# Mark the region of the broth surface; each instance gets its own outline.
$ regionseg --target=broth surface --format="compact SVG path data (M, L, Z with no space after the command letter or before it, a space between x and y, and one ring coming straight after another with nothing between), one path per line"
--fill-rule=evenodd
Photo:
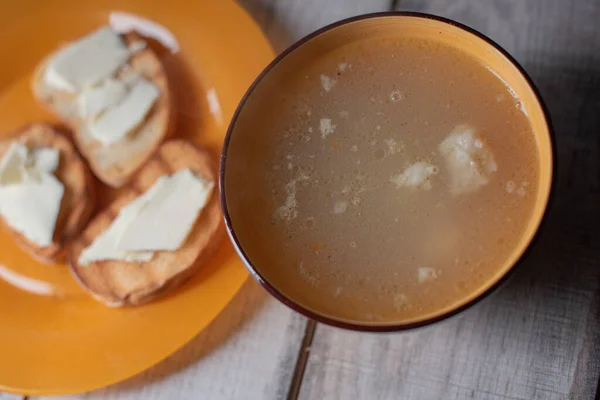
M286 71L271 87L264 89L260 106L248 111L243 124L249 132L236 132L253 139L231 143L230 153L244 146L245 159L228 170L227 195L235 231L251 263L280 291L305 306L345 320L382 322L411 320L460 303L493 279L505 266L530 221L538 189L539 163L535 139L526 114L510 88L484 65L453 48L421 39L373 38L349 44L307 64Z

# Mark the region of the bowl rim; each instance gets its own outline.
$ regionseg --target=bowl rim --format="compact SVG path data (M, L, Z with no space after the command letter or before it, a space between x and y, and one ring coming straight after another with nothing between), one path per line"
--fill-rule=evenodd
M548 212L554 199L556 183L556 155L555 134L548 110L534 82L521 65L505 50L497 43L482 33L466 25L444 17L420 12L391 11L365 14L344 19L325 26L305 36L291 45L275 57L257 77L241 99L231 119L224 141L220 158L219 175L219 191L220 201L227 232L236 251L252 276L273 296L288 307L310 319L335 327L353 331L370 332L399 332L427 326L447 319L460 313L486 298L509 280L517 269L530 254L533 246L539 238L540 233L548 218ZM303 306L286 296L267 280L250 261L242 247L232 225L231 217L229 213L225 191L225 170L229 145L236 122L248 99L255 89L270 71L286 57L312 39L331 30L350 23L383 17L410 17L426 19L451 25L479 38L496 50L503 56L515 67L531 89L542 110L542 116L548 128L550 147L550 186L548 195L541 219L534 234L521 255L515 262L502 276L482 293L457 307L438 315L418 321L406 323L364 324L337 319L323 315Z

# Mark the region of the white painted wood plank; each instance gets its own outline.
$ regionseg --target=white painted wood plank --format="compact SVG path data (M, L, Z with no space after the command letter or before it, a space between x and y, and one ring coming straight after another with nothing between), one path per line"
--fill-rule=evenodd
M530 257L511 281L492 297L458 317L440 324L409 333L382 335L352 333L318 325L300 395L300 399L499 399L591 399L595 396L600 370L600 321L599 317L600 239L600 145L598 133L600 129L600 28L597 23L600 17L600 3L591 1L565 2L558 0L488 0L475 2L466 0L400 0L402 9L428 12L452 18L481 30L512 52L532 75L546 100L555 126L559 162L557 194L544 230Z
M24 400L24 396L5 393L0 392L0 400Z
M532 301L525 290L506 288L494 298L460 317L442 324L410 333L385 335L353 333L318 325L302 387L300 399L376 399L442 399L446 400L467 398L484 399L564 399L573 394L572 390L584 391L587 395L580 398L593 398L594 386L574 388L577 379L578 368L577 356L584 350L586 323L585 318L571 318L582 308L588 309L589 298L583 296L570 300L567 308L559 300L539 308L535 314L522 305Z
M144 373L122 383L84 395L47 398L51 400L61 399L146 400L163 399L194 400L199 399L222 400L244 399L253 400L277 400L286 398L305 328L306 320L282 305L270 296L250 278L240 292L211 325L177 353Z
M389 11L392 2L388 0L264 0L239 0L240 4L248 10L262 27L277 51L283 50L293 42L314 31L329 24L343 19L362 14L381 11Z

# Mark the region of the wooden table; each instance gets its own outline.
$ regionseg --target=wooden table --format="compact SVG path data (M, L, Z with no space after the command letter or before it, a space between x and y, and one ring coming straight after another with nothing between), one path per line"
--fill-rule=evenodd
M105 399L200 399L219 400L242 399L369 399L593 399L596 394L600 372L600 299L598 295L600 268L600 1L586 0L268 0L242 0L243 5L256 17L278 51L311 31L339 19L363 13L395 9L430 12L463 22L487 34L511 52L532 75L549 107L555 128L558 153L557 194L542 234L526 264L507 285L489 299L449 321L413 332L398 334L364 334L343 331L309 321L276 302L251 279L212 325L181 350L149 371L120 384L75 398ZM1 400L22 398L18 396L0 394Z

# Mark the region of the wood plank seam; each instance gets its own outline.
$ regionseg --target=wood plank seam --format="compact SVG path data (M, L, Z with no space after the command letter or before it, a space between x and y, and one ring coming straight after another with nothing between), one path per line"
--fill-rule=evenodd
M298 355L293 375L291 380L287 398L289 400L296 400L299 394L310 352L310 347L314 338L317 322L309 319L306 325L305 334L298 352Z

